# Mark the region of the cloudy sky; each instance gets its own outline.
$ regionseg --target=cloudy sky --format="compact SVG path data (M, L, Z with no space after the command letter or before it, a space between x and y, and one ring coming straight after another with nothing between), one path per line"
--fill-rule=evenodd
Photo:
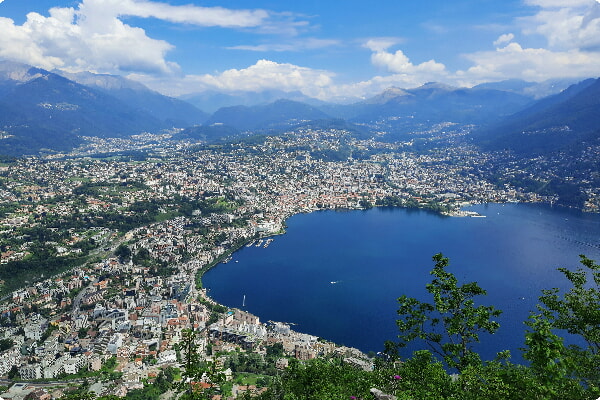
M410 88L432 81L463 86L512 78L539 81L555 78L600 77L600 0L334 0L71 0L0 0L0 58L22 62L51 70L56 68L74 72L83 70L124 75L168 95L178 95L209 90L231 91L236 90L254 91L263 89L300 90L307 95L327 100L370 96L390 86Z

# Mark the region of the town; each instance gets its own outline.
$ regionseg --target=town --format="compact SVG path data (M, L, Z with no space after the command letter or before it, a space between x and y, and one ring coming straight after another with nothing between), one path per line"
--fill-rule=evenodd
M376 206L398 206L428 209L450 216L470 216L462 207L483 202L552 202L554 196L542 196L508 184L496 185L480 173L480 166L490 164L495 156L464 145L426 152L414 152L412 141L393 143L355 139L343 130L315 130L306 128L282 135L258 137L209 145L169 141L170 135L140 135L129 140L93 139L73 153L14 160L0 164L0 290L2 295L0 337L0 376L6 376L3 398L21 399L33 392L57 399L85 381L96 395L116 394L120 396L141 389L168 368L181 369L186 357L181 345L187 332L197 332L196 348L202 359L217 364L229 382L221 387L222 398L232 398L246 391L260 392L260 383L246 380L233 360L246 353L258 358L256 371L285 369L291 359L304 360L334 354L362 369L372 369L372 356L298 331L283 322L266 322L242 309L231 309L215 303L202 286L202 273L231 256L239 247L286 232L285 220L294 214L329 209L364 209Z

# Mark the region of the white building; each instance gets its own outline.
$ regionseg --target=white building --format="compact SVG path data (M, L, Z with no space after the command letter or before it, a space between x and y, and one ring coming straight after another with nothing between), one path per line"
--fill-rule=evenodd
M76 374L80 370L88 366L88 361L86 357L80 355L66 360L63 364L64 372L67 374Z
M21 354L17 347L12 347L14 348L8 350L4 352L0 355L0 376L4 376L11 370L13 365L18 365Z
M43 377L41 365L39 364L28 364L21 366L19 369L19 373L22 379L29 380L40 379Z
M117 354L117 350L122 346L123 339L121 334L119 333L115 333L110 340L108 344L106 349L109 353L113 354Z
M25 338L30 339L36 340L36 341L40 340L42 336L45 332L48 326L48 320L44 318L38 314L34 314L25 325L24 328Z

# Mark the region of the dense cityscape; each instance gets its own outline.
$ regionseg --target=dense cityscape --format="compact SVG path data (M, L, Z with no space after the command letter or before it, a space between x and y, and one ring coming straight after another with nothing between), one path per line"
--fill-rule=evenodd
M169 141L170 135L140 135L129 140L94 139L72 153L11 160L0 167L2 289L0 374L20 383L1 395L5 398L19 399L41 388L56 399L85 382L96 395L124 395L133 390L143 390L145 382L153 381L168 368L173 373L183 365L181 344L188 331L198 332L197 345L202 359L216 363L227 376L220 393L233 397L249 390L260 391L277 369L286 369L290 358L304 360L335 354L358 367L371 370L372 356L292 329L283 322L264 323L244 310L227 308L214 302L202 287L201 274L218 262L227 262L234 251L242 246L268 246L271 236L285 232L285 220L294 214L325 209L363 209L375 206L421 207L452 216L474 216L461 207L481 202L552 202L556 197L543 197L506 184L500 186L485 179L478 166L490 165L498 155L482 153L464 145L423 152L413 152L412 142L394 143L352 139L346 131L301 129L278 136L255 137L211 146ZM250 378L240 372L258 373L262 379ZM113 147L121 152L107 155ZM47 382L28 386L27 382ZM250 360L258 366L247 367Z

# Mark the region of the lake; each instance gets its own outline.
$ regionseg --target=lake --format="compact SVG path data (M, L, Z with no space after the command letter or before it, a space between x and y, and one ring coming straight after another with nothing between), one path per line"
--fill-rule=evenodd
M500 330L494 336L482 335L479 350L486 359L493 358L497 351L510 349L514 360L520 360L518 348L523 347L525 327L523 323L535 306L542 289L567 286L566 280L556 267L579 268L579 253L600 261L600 215L536 204L488 204L468 208L485 216L481 218L444 217L427 211L393 208L376 208L364 211L323 211L293 216L287 221L287 234L274 237L274 241L267 248L253 246L240 249L228 264L220 264L204 275L202 284L209 289L209 295L221 304L244 309L260 317L262 322L270 320L293 323L293 329L365 351L382 351L385 340L396 340L398 333L395 323L398 297L403 294L432 302L424 286L431 281L432 255L441 252L450 259L449 271L455 274L460 284L476 280L489 294L476 300L478 304L493 305L502 310Z

